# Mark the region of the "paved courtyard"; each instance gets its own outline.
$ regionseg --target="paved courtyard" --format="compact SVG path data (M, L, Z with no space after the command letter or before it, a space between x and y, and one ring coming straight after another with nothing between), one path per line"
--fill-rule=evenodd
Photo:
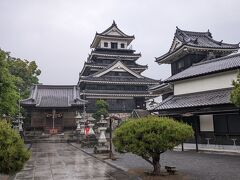
M117 169L112 166L110 166L103 162L98 160L67 143L40 143L32 145L32 154L31 159L27 162L23 170L16 175L15 180L58 180L91 179L138 179L135 177L131 177L123 171ZM197 153L192 151L184 152L178 152L167 152L161 155L161 163L162 167L166 165L172 166L176 166L178 171L188 177L187 179L222 180L236 180L240 179L240 155L234 154L236 155L209 153ZM128 153L126 154L118 154L118 159L115 161L107 160L108 162L113 164L126 170L136 169L140 168L151 171L153 167L141 158L132 154ZM92 153L92 149L84 149Z
M94 179L98 180L107 179L135 179L134 177L130 178L126 173L108 165L107 164L92 157L70 145L66 143L38 143L33 145L31 149L32 153L31 159L27 162L23 170L16 175L15 180L28 180L32 179L37 180L60 180L89 179Z
M165 166L175 166L180 173L186 175L188 179L201 180L240 180L240 154L236 154L232 155L227 154L205 153L201 152L197 153L193 151L180 152L172 151L162 153L161 158L161 162L162 168ZM118 166L122 167L126 170L129 170L138 168L142 168L152 172L152 166L141 158L132 154L129 153L125 154L118 154L119 159L116 161L106 160L112 162Z

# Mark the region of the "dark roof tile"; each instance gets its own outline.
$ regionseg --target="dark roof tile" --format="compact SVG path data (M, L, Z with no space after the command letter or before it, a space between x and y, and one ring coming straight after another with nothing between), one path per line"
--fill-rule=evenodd
M80 98L80 89L75 86L67 86L47 85L35 85L35 86L31 88L31 94L29 98L21 101L21 105L25 106L30 105L32 105L38 107L68 107L82 105L87 102L81 99Z
M220 58L209 60L195 64L192 66L181 72L170 77L163 82L170 82L185 79L214 73L230 70L235 69L239 69L240 67L240 52L239 54L235 54L233 55L227 56Z
M172 96L166 99L162 102L156 107L155 106L154 110L159 110L176 109L181 108L194 107L209 106L213 105L230 104L230 100L231 88L226 88L228 89L221 89L208 91L193 93L189 94L179 95Z
M198 32L179 30L181 29L177 28L175 34L170 50L165 54L161 56L156 58L156 62L161 63L169 63L170 61L173 57L170 57L174 54L181 53L183 54L186 53L185 50L186 47L192 49L190 48L195 49L206 50L217 51L221 50L229 54L239 49L239 43L237 44L231 44L225 43L221 41L217 41L213 39L211 34L208 30L208 32ZM181 43L178 47L174 48L174 44L175 40L177 40L181 42Z

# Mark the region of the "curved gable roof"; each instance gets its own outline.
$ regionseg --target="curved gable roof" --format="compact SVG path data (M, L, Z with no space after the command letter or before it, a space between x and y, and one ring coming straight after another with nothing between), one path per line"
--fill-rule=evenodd
M177 27L176 30L170 50L165 54L161 56L156 58L156 62L161 63L167 63L171 62L174 57L175 53L176 54L184 53L186 48L190 48L191 49L209 51L207 50L216 51L221 51L228 52L228 55L229 54L239 49L239 43L237 44L233 44L225 43L221 40L222 41L217 41L212 38L212 35L209 30L206 32L198 32L188 31L182 30Z
M119 39L119 40L123 39L127 40L127 41L129 45L133 39L135 39L134 35L131 36L124 33L120 30L115 22L116 21L113 21L112 25L104 31L102 33L98 33L96 32L95 36L90 46L92 48L96 48L98 44L99 43L101 38L110 39Z
M239 69L240 67L240 53L232 55L231 55L220 58L218 58L201 62L195 64L181 72L170 77L163 82L169 82L181 80L205 75L210 74L236 69Z

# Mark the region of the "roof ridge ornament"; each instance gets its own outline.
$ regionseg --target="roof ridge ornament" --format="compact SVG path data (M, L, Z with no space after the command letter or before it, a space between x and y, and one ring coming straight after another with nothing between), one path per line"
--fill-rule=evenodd
M117 23L116 25L115 20L113 20L112 26L117 26Z
M221 46L223 41L222 39L220 42L219 40L219 45Z
M209 29L208 29L207 33L209 37L213 38L212 37L212 34Z

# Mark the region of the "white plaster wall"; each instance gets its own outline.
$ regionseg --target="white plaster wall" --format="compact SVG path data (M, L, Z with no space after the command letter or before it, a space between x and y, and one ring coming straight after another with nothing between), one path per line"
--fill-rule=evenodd
M105 48L107 47L104 47L104 42L107 42L108 43L108 47L107 48L111 48L111 42L118 43L118 49L127 49L127 41L122 41L108 40L104 40L104 39L100 41L100 46L101 48ZM121 48L121 44L124 43L125 48Z
M199 116L200 120L200 131L214 131L213 116L214 115L201 115Z
M112 31L107 34L110 35L121 36L118 32L114 31Z
M237 77L237 70L232 71L222 73L218 73L213 75L209 75L202 77L194 78L177 82L174 83L174 95L186 94L191 93L205 91L219 89L232 87L232 80L236 79Z

